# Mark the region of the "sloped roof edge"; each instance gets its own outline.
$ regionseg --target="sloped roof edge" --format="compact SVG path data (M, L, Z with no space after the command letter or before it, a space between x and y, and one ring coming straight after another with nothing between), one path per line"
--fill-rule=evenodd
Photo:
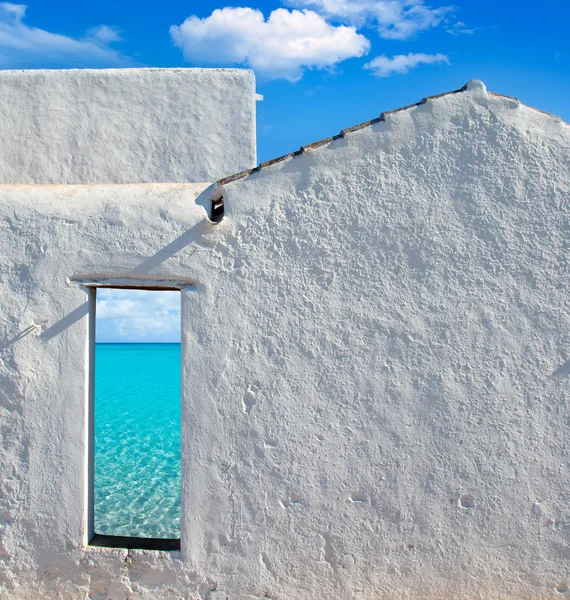
M392 114L410 109L424 104L428 101L470 90L476 87L485 89L484 84L476 80L472 80L459 89L422 98L419 102L391 110L382 112L379 117L358 124L341 130L339 134L302 146L300 149L270 160L262 162L256 167L231 175L221 179L216 182L216 187L222 187L225 185L244 178L265 168L302 154L308 150L313 150L345 136L346 134L354 132L380 122L385 121L385 117ZM518 98L487 91L487 95L513 100L520 102ZM543 114L562 120L560 117L537 108L526 105L525 106Z

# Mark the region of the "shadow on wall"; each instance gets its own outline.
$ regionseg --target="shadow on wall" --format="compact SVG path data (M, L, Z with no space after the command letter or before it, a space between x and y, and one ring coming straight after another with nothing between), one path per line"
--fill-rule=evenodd
M206 219L204 219L183 234L158 252L144 261L130 272L136 274L148 274L151 270L155 268L184 248L195 242L212 228L212 224Z
M198 223L152 256L146 259L139 265L130 271L134 274L147 274L180 251L198 240L214 226L208 219L204 219ZM88 314L89 304L86 302L41 333L40 337L45 341L49 341L70 326ZM10 339L4 342L0 342L0 350L5 349L32 333L39 334L42 330L42 325L34 323L20 332ZM570 359L569 359L550 375L556 378L570 377ZM205 192L209 192L209 188Z
M88 302L86 302L67 315L65 317L42 333L41 338L47 341L51 339L76 322L88 314L89 308Z
M36 325L31 325L17 334L11 339L4 342L0 343L0 350L4 350L16 342L39 329Z
M154 255L144 260L141 264L130 271L132 274L148 274L155 268L184 248L195 242L211 229L213 226L208 219L204 219L198 223L165 247L160 250ZM41 338L47 342L59 334L67 328L88 314L89 308L88 302L86 302L47 329L41 334ZM9 341L4 344L0 344L0 349L12 344L33 331L37 326L31 326L31 330L27 328Z

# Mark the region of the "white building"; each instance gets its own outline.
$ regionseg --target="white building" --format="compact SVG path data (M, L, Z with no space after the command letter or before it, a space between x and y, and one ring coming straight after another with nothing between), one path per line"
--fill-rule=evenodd
M0 300L0 597L11 598L307 600L325 599L570 598L569 432L570 312L567 288L569 268L570 130L560 119L485 90L480 82L382 116L283 158L211 184L213 180L252 166L255 157L253 77L248 71L118 71L0 74L1 126L0 246L2 253ZM181 551L171 552L90 547L90 395L94 288L103 285L182 287L183 369ZM183 107L171 98L190 98Z

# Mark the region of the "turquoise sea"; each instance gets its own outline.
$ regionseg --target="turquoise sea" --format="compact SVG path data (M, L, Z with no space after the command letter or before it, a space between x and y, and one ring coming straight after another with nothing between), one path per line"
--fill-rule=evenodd
M125 344L97 343L95 358L95 532L99 534L141 537L178 538L180 515L180 344L150 343L133 343Z

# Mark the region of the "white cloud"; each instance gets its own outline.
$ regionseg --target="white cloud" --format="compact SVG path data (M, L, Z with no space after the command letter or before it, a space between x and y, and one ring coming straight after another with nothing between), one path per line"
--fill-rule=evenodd
M321 16L310 10L294 10L278 9L273 11L266 20L259 10L246 7L237 8L227 7L215 10L209 17L201 19L192 15L179 26L172 26L170 31L174 44L182 49L186 60L196 64L224 65L228 64L247 65L254 69L258 75L271 79L282 78L292 81L298 81L306 68L326 69L350 57L361 57L369 51L370 43L363 35L358 34L353 26L333 26Z
M423 0L287 0L286 3L292 6L312 8L320 14L328 18L361 27L366 25L376 27L383 38L390 39L409 39L420 31L439 26L454 9L450 6L433 8L425 4Z
M411 53L406 55L397 55L390 59L385 55L377 57L364 65L364 68L372 71L374 75L382 77L387 77L393 74L404 74L421 64L433 64L442 63L449 64L449 60L447 56L442 54L437 54L431 55L418 53L418 54Z
M88 30L86 36L86 40L91 40L96 43L103 44L109 44L115 42L121 41L120 31L115 27L104 25L99 26L95 27Z
M23 24L27 5L0 2L0 68L15 68L48 66L85 67L121 66L133 62L107 45L119 39L117 31L113 27L101 26L90 30L84 39L76 39Z
M118 341L127 342L180 342L180 292L128 290L108 289L100 289L97 293L96 319L97 323L97 341L102 342Z
M471 35L476 32L478 28L468 28L463 22L459 21L452 25L446 30L449 34L457 36L462 34Z

